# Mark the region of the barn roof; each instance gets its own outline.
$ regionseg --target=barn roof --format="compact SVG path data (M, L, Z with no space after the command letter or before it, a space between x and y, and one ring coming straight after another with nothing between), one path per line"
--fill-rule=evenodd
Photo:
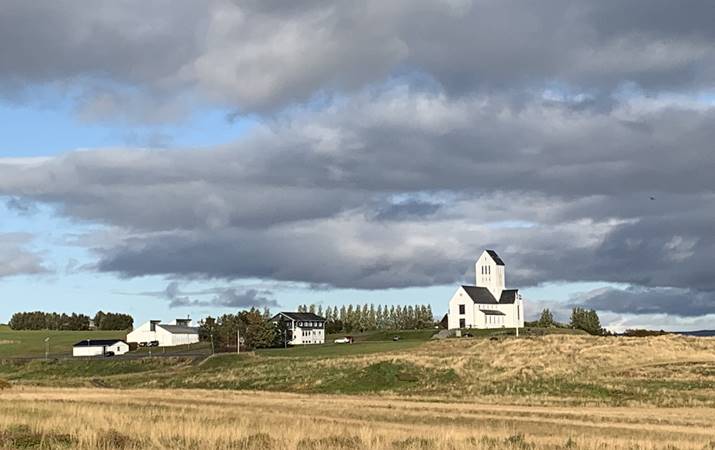
M73 347L84 347L105 346L110 346L119 342L127 343L123 340L119 339L89 339L80 341L73 345Z
M180 325L157 324L157 326L173 334L198 334L198 330L197 328Z
M498 301L487 288L483 287L467 285L460 286L465 290L474 303L481 304L513 304L517 298L518 289L510 289L502 290L499 301Z

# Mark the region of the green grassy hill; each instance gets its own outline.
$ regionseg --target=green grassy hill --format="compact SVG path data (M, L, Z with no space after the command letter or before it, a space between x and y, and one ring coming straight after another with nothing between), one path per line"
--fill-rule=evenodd
M46 330L36 331L18 331L12 330L6 325L0 325L0 359L5 358L45 356L45 338L50 337L50 354L55 357L72 355L72 345L83 339L109 339L113 338L126 339L126 333L122 331L50 331Z
M216 355L207 359L178 357L131 360L116 358L88 360L30 361L9 361L0 363L0 376L14 383L56 386L95 386L125 388L233 389L312 393L378 393L459 400L464 399L533 404L606 405L715 406L715 339L675 336L635 338L570 335L520 336L478 336L460 339L428 340L426 331L421 338L381 341L364 334L355 344L331 344L259 351L254 353Z

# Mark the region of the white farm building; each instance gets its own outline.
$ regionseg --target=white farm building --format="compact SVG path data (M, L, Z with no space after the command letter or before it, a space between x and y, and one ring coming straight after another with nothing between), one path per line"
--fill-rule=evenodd
M108 353L112 353L115 355L121 355L126 353L130 350L129 346L125 341L116 339L108 340L99 340L87 339L74 344L73 349L73 356L78 357L82 357L103 356Z
M281 324L286 333L285 341L289 345L323 344L325 341L325 318L313 313L305 312L280 312L269 320L275 324Z
M505 264L494 250L485 250L475 264L476 274L476 285L463 285L459 287L449 302L448 321L448 329L476 328L480 329L503 328L520 328L524 326L524 320L523 301L517 289L505 289Z
M165 324L158 320L151 320L143 324L131 332L127 336L127 342L141 344L149 344L154 343L158 346L163 347L169 347L197 343L199 340L198 328L190 326L191 322L190 319L178 319L172 324Z

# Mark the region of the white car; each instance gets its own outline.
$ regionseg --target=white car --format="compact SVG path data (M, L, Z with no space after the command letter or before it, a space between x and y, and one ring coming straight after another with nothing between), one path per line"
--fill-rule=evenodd
M339 338L334 340L334 343L339 344L349 344L353 342L353 338L349 336L345 336L347 337Z

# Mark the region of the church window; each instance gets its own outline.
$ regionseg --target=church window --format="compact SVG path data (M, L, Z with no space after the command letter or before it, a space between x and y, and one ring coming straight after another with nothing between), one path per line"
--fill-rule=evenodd
M464 328L466 327L466 323L465 319L460 319L459 322L459 326L460 328Z
M465 305L461 304L459 306L459 314L461 315L465 314Z

